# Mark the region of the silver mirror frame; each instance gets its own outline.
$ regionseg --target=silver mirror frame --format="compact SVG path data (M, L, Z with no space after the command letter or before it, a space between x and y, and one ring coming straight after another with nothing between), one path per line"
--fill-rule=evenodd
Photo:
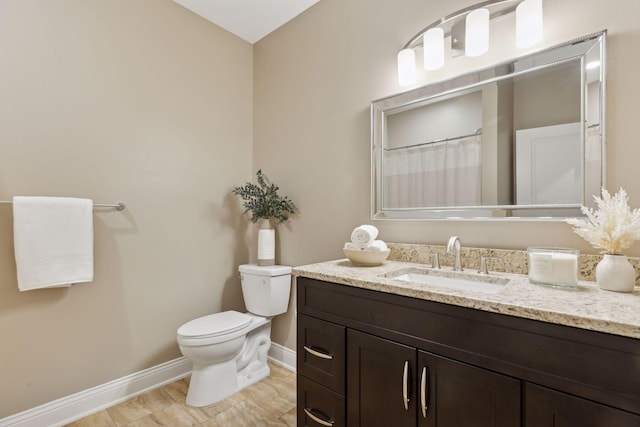
M586 54L594 46L600 43L600 122L602 155L601 182L602 188L606 185L606 31L604 30L486 68L383 98L371 102L371 220L465 220L562 221L568 217L582 216L579 205L529 205L465 206L426 208L404 208L384 209L383 204L383 139L386 113L418 104L423 104L435 98L448 96L484 85L578 59L584 62ZM544 209L546 215L551 210L558 214L551 216L525 216L521 217L509 216L509 212L517 209ZM585 121L583 117L582 141L585 137ZM585 71L583 65L582 82L583 89L585 81ZM586 109L583 92L581 110Z

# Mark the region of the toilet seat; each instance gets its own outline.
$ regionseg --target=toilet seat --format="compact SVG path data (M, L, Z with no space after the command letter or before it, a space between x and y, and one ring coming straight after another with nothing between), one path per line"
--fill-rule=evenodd
M182 345L193 346L200 346L213 344L219 342L230 340L244 334L252 322L252 317L236 311L231 310L204 316L190 321L182 325L177 332L178 340Z

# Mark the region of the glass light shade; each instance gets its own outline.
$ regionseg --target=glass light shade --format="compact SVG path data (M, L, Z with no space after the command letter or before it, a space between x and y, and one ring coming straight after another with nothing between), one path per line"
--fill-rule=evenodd
M484 8L480 8L469 13L466 18L465 43L465 54L470 57L474 57L482 55L488 51L489 45L489 27L490 13L488 9Z
M424 66L426 70L436 70L442 68L444 65L445 52L444 51L444 30L441 28L431 28L423 35L424 57Z
M398 66L398 74L399 84L402 86L406 86L415 83L416 79L416 73L415 52L411 49L404 49L399 52L397 56Z
M542 40L543 30L543 21L542 0L525 0L516 7L516 39L518 48L527 48L535 45Z

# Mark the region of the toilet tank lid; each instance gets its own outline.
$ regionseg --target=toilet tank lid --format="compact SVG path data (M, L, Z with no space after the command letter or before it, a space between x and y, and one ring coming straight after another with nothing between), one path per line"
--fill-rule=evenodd
M239 266L239 270L241 273L257 275L262 276L278 276L290 274L292 270L291 266L276 265L266 266L260 266L253 264L244 264Z

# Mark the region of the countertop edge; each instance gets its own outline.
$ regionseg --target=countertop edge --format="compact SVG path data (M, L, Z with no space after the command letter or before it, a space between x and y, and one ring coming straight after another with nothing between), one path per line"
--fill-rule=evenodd
M633 293L624 294L600 290L594 282L580 282L576 289L556 289L529 283L527 276L503 273L496 274L496 276L507 277L509 281L504 290L497 294L493 294L402 282L385 276L397 270L410 268L429 269L423 264L396 261L386 261L381 266L371 267L358 267L345 259L324 262L294 267L291 274L295 277L303 277L392 294L447 304L582 329L640 339L640 289L636 288Z

